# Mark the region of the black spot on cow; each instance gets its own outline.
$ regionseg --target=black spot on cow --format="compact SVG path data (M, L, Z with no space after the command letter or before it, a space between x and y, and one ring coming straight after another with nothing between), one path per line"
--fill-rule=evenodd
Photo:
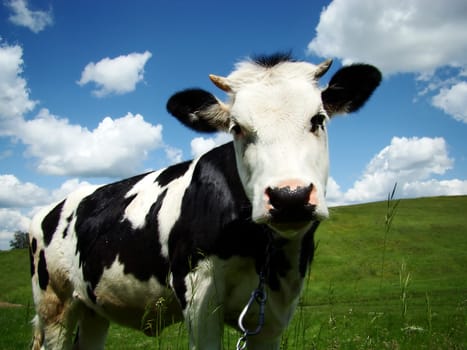
M50 243L56 230L59 223L60 216L65 200L61 201L54 209L49 212L42 222L42 227L44 239L45 246L48 246Z
M49 280L49 275L46 262L44 250L41 250L39 255L38 268L38 273L39 285L42 290L46 290Z
M191 163L191 161L187 161L169 167L166 169L157 177L156 182L162 187L166 186L167 185L174 180L184 175L188 169Z
M35 254L37 249L37 242L36 238L33 238L31 241L31 248L32 254Z
M67 224L64 230L63 229L62 237L63 239L66 238L67 234L68 234L68 230L70 226L70 223L73 217L73 214L71 215L70 216L66 218Z
M136 196L125 197L129 190L147 174L143 174L132 178L101 187L92 194L83 199L77 208L75 229L77 236L77 251L80 255L79 262L83 270L84 279L89 282L92 290L94 290L102 275L104 268L109 268L119 255L119 260L124 266L124 272L132 275L144 282L154 275L162 285L166 283L169 269L167 261L160 255L161 249L159 241L157 215L165 196L165 192L158 197L154 198L154 202L146 216L145 226L135 229L128 220L124 219L125 209Z
M167 260L161 256L161 246L159 242L158 227L158 222L157 217L166 195L166 189L158 198L156 202L151 207L147 214L144 227L136 230L134 230L134 234L128 237L126 241L126 249L120 251L119 259L124 265L124 272L133 274L137 278L144 281L149 279L151 276L155 276L162 285L166 283L169 270L169 265Z
M185 294L186 290L185 277L205 256L215 255L223 259L227 259L233 256L250 257L255 261L256 269L258 273L265 268L265 261L269 260L265 271L267 284L271 290L280 290L280 277L284 277L291 268L291 263L286 257L284 249L290 242L285 239L278 238L268 226L255 224L251 219L251 205L244 191L235 166L235 156L232 143L228 143L204 155L196 165L190 185L186 190L183 198L181 210L183 214L176 222L169 236L169 252L174 287L183 309L186 305ZM310 248L303 248L301 260L303 263L311 261ZM303 243L310 244L313 238L314 229Z
M36 253L37 247L37 242L35 238L33 238L29 246L29 251L30 267L30 271L31 277L34 276L35 272L34 255Z

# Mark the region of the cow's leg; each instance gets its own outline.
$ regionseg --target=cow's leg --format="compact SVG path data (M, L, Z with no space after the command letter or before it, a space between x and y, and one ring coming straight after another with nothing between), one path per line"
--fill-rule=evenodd
M84 306L80 314L80 318L78 324L78 335L73 349L88 350L95 350L104 349L105 342L109 326L109 321L96 313L92 310Z
M61 300L53 291L49 286L47 289L41 293L40 299L36 307L37 314L34 319L34 337L32 347L34 350L43 348L50 349L71 349L73 332L75 327L77 318L76 309L76 303L72 299Z
M39 317L40 316L36 314L32 322L33 324L33 338L31 348L33 350L39 350L43 347L44 339L44 332L42 323Z
M223 326L224 322L223 317L222 301L224 293L223 286L216 270L215 265L211 259L205 259L191 272L185 277L187 304L184 314L187 325L190 338L190 348L193 350L217 350L222 348L222 342Z

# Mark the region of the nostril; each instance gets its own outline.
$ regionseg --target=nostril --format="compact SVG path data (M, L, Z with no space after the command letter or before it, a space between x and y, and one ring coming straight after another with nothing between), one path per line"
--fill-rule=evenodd
M313 183L308 186L297 187L291 190L290 186L279 187L273 188L269 187L264 191L269 200L270 205L276 209L280 210L283 209L290 209L304 206L308 204L309 202L310 195L313 189Z
M274 188L268 187L266 190L266 196L267 194L269 200L269 204L274 208L277 209L281 209L284 205L290 189L289 187L283 188Z
M275 200L276 196L275 196L273 188L269 187L267 187L265 191L266 196L269 201L269 204L270 202L271 206L274 206L273 202L275 202Z

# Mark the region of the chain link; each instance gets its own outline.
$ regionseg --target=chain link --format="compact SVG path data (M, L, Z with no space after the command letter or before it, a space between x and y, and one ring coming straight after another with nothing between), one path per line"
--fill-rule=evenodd
M246 349L247 343L247 337L248 336L244 335L239 338L236 346L236 350L242 350Z
M243 334L238 340L236 350L242 350L246 349L247 345L248 336L256 335L260 333L264 325L265 319L265 306L267 299L267 294L265 288L266 271L269 267L270 252L272 244L272 237L269 235L269 241L266 248L264 264L259 274L259 283L257 288L252 292L249 300L239 316L238 325ZM258 303L259 309L258 320L256 328L253 330L249 330L244 324L244 319L254 302Z
M265 290L264 282L265 278L262 272L260 274L260 281L258 286L251 294L250 298L248 302L242 311L239 317L238 321L238 325L241 330L243 334L239 339L237 343L237 350L245 350L247 343L247 337L253 335L257 335L262 329L264 325L265 315L265 306L267 299L267 294ZM255 301L259 306L259 311L257 327L253 330L248 329L244 324L244 319L251 307Z

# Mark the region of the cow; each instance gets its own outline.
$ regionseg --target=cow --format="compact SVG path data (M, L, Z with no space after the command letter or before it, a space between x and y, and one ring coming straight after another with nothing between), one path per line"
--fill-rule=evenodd
M34 216L29 233L33 298L35 306L33 349L100 349L104 347L110 321L141 330L156 337L166 325L186 321L191 349L220 349L224 324L242 328L244 336L238 347L253 349L279 349L281 336L295 310L314 251L314 234L320 222L329 216L325 198L329 161L326 124L333 115L353 112L362 107L382 80L378 68L365 64L355 64L338 69L325 88L320 88L319 79L329 70L332 60L317 65L293 59L290 54L274 54L250 58L238 63L232 73L225 77L210 75L211 82L226 93L226 103L205 90L194 88L175 93L167 102L167 110L187 127L200 132L230 132L234 140L209 151L195 159L105 185L81 188Z

